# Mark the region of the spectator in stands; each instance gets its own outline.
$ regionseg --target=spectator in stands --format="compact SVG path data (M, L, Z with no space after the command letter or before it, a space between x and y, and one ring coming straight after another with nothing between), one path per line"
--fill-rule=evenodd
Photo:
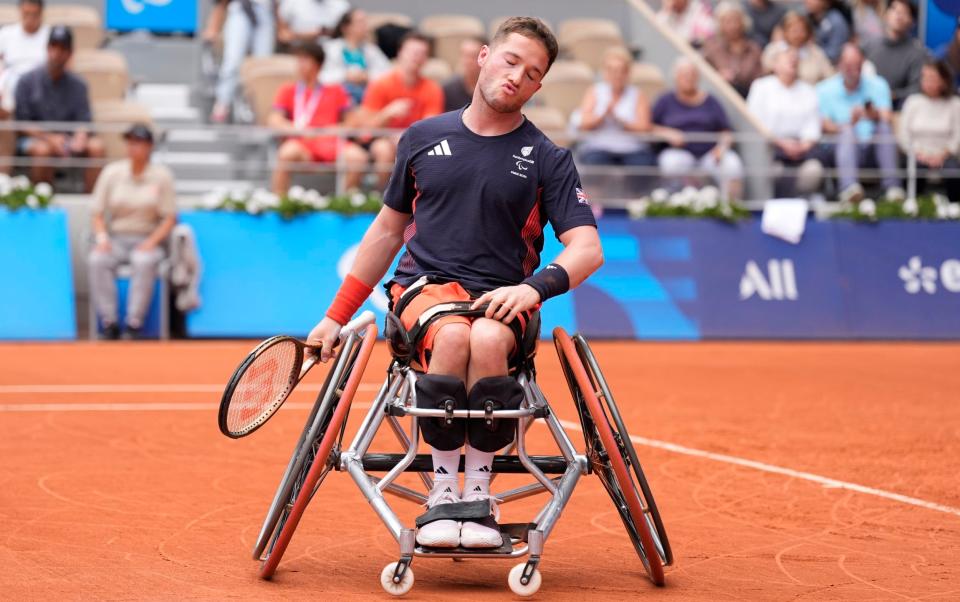
M850 26L843 14L833 4L834 0L803 0L809 18L814 28L814 38L817 44L825 53L832 63L837 63L844 44L850 40L851 36Z
M675 90L662 95L655 104L652 112L653 132L667 142L668 147L659 153L658 164L663 176L674 180L673 185L698 168L705 171L718 181L722 192L726 198L739 198L742 192L743 165L738 155L731 149L733 142L730 123L722 106L714 97L699 88L699 74L694 63L688 59L680 58L674 67ZM703 140L704 135L717 137L710 140ZM695 140L688 140L690 134L696 136Z
M127 300L124 338L140 338L144 321L152 300L158 266L165 255L164 244L176 222L176 206L173 177L169 169L151 161L153 134L146 125L136 124L126 132L127 158L108 164L98 178L93 193L93 226L95 245L88 257L90 297L102 325L104 338L115 339L121 335L117 303L116 270L122 264L129 264L132 270Z
M82 79L66 69L72 55L73 41L71 28L64 26L54 26L49 32L46 64L24 74L20 79L16 88L15 117L16 121L47 122L69 122L90 123L92 119L87 87ZM25 131L17 141L18 154L25 155L43 161L60 158L81 157L95 159L104 157L105 149L101 140L90 134L82 125L71 132L54 132L38 128ZM55 170L48 164L35 163L31 169L33 182L52 182ZM98 166L86 169L85 178L86 190L91 190L99 172Z
M274 51L275 35L274 13L271 0L214 0L215 4L210 14L204 36L205 40L212 43L223 31L223 48L220 72L215 94L215 101L209 120L215 123L225 123L229 117L239 81L239 70L248 53L258 57L271 55Z
M4 119L12 115L14 108L16 84L23 74L44 64L47 57L47 44L49 33L49 27L43 24L43 0L19 0L20 22L3 26L0 30L0 119Z
M912 37L912 30L916 15L916 7L908 0L892 0L884 14L884 37L864 46L864 54L890 86L894 110L899 110L907 96L919 92L922 67L928 57L926 49L919 41Z
M286 47L299 41L320 42L325 38L333 36L335 29L343 16L350 10L350 3L346 0L277 0L277 40Z
M444 102L444 111L456 110L463 107L472 101L474 90L479 77L480 69L478 58L481 48L488 44L487 40L481 37L468 37L461 42L458 72L445 82L443 86Z
M883 38L885 29L883 15L886 8L886 0L855 0L853 7L854 32L857 38L857 42L862 46Z
M799 56L794 48L784 48L774 58L774 74L759 79L753 83L747 98L748 110L771 132L775 158L779 164L796 170L796 176L791 175L777 179L776 186L776 197L792 197L798 194L810 194L818 189L823 175L823 165L817 157L817 144L821 137L821 126L817 95L814 87L798 78Z
M839 73L817 85L817 91L824 133L839 136L834 149L827 146L825 154L839 170L840 201L858 202L865 194L858 178L858 169L863 166L878 164L887 200L902 200L905 194L897 177L897 151L891 128L892 106L889 86L881 76L863 73L864 54L857 45L849 43L844 46L838 66Z
M909 96L904 104L897 126L897 140L904 153L915 155L918 167L933 170L960 170L958 158L960 151L960 99L953 84L954 77L948 65L942 61L928 61L922 68L920 92ZM960 177L956 173L943 177L948 197L953 202L960 202ZM919 177L919 188L923 189L929 178Z
M774 58L782 50L789 47L797 51L799 58L799 76L801 80L811 84L815 84L824 79L833 75L834 71L832 64L822 49L814 43L812 25L805 17L795 12L788 12L781 23L783 39L772 42L765 48L762 57L763 66L766 71L772 71L774 66Z
M340 123L344 114L354 105L347 91L340 84L322 84L317 81L324 62L324 49L316 42L295 42L292 47L297 57L298 81L283 86L277 92L273 109L268 118L269 125L280 130L297 132L310 128L332 127ZM279 196L286 194L289 188L292 163L324 162L329 163L336 161L339 154L348 168L346 186L349 190L359 188L363 168L369 159L367 152L355 143L339 140L335 135L310 137L291 137L282 142L277 152L277 164L273 176L273 192Z
M787 8L780 1L764 0L749 0L744 7L752 22L752 38L762 47L766 47L771 40L775 30L787 12Z
M743 96L746 96L753 81L762 75L761 47L747 35L752 24L741 5L729 0L725 0L718 5L715 12L718 25L718 34L704 43L703 50L704 58L719 72L721 76Z
M380 49L368 40L369 28L366 12L358 9L352 9L343 14L334 31L333 38L324 43L326 58L320 76L320 81L325 84L341 84L349 92L354 103L359 105L362 101L368 82L379 77L390 70L390 62Z
M588 165L607 165L650 166L655 163L648 143L638 138L637 134L647 133L652 130L650 102L639 88L628 83L632 57L623 47L612 47L605 52L602 73L604 79L587 90L580 107L579 129L583 134L578 148L580 161Z
M394 69L387 74L369 84L362 105L350 123L364 127L405 129L417 120L443 113L443 92L440 85L422 76L422 69L430 56L433 40L420 33L412 31L405 35L401 41ZM395 160L398 136L393 135L376 138L368 145L379 174L381 188L385 186Z
M682 37L695 47L701 46L705 40L711 37L715 31L715 24L709 6L700 0L664 0L660 10L657 14L657 19L668 28Z
M954 84L955 88L960 87L960 19L958 19L954 32L949 41L936 49L936 57L945 61L947 65L951 70L955 77Z

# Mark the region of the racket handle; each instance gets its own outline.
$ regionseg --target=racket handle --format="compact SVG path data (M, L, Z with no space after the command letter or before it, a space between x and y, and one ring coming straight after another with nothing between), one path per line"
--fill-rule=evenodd
M364 329L369 325L374 323L376 319L375 315L371 310L366 310L359 315L359 316L352 320L342 328L339 337L342 344L351 333L358 332Z
M303 362L297 381L298 383L315 364L319 360L319 356L314 354L307 354L307 355Z

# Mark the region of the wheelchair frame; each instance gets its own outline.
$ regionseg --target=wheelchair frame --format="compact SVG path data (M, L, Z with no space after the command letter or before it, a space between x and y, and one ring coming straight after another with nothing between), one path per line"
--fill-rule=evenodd
M416 557L510 559L528 557L509 572L508 584L518 595L533 595L542 582L538 569L544 546L582 475L594 472L600 475L653 582L663 585L662 566L672 564L672 556L660 516L605 380L585 339L578 335L572 340L561 328L554 331L555 343L582 422L588 451L579 454L536 382L532 361L515 374L525 394L519 410L481 410L427 409L416 407L416 372L409 364L393 358L385 379L349 447L341 448L349 408L376 339L377 327L371 324L362 332L348 335L310 414L257 539L253 557L262 561L260 577L271 579L303 512L330 470L347 472L399 545L399 559L385 567L380 578L385 591L399 596L413 586L412 560ZM404 525L386 500L385 493L424 505L428 495L394 482L404 472L417 472L427 492L433 487L431 455L418 453L420 418L471 419L518 419L514 442L494 458L492 473L529 473L535 482L491 495L504 504L546 492L550 498L530 523L500 524L504 545L494 550L440 549L416 545L415 530ZM544 421L559 449L559 456L529 455L524 435L536 419ZM613 416L618 434L592 438L586 429L596 430L598 418L582 401L591 395L606 402L599 412ZM373 439L385 421L405 452L392 454L369 453ZM618 474L608 469L612 455L603 451L616 444L623 463ZM637 478L624 489L624 475L631 465ZM412 418L405 429L401 417ZM583 369L582 373L571 366L575 362Z

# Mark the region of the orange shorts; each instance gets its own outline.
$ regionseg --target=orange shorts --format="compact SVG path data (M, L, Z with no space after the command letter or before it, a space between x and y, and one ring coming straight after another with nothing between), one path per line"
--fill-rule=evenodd
M404 328L408 331L415 326L420 316L431 307L443 303L458 301L472 301L473 297L458 282L450 282L441 284L427 284L422 289L407 305L399 317ZM477 318L462 316L445 316L432 323L427 330L417 351L417 356L422 367L426 370L437 332L444 326L457 323L469 325ZM395 283L389 290L395 306L407 288ZM537 309L526 312L521 312L518 316L522 330L525 329L531 314Z

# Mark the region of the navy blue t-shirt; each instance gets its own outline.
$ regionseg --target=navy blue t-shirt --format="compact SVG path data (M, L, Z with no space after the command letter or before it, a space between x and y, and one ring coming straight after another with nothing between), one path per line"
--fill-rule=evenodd
M480 136L463 125L461 109L414 123L399 140L396 165L383 197L386 206L412 216L405 233L406 248L392 281L407 287L424 274L458 282L471 291L485 291L522 282L540 265L544 226L549 221L557 236L577 226L597 226L569 151L555 145L527 119L514 131L498 136Z

